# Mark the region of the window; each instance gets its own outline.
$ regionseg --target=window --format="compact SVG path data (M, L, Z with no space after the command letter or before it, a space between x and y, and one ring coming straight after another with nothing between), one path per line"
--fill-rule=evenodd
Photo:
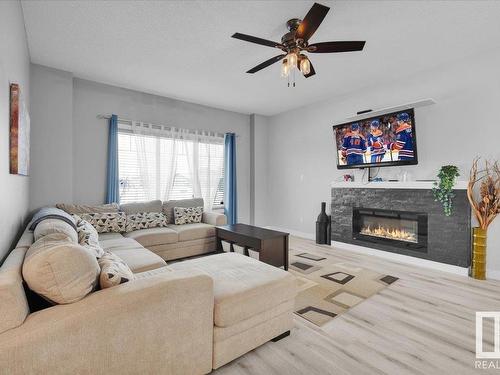
M120 188L120 201L124 203L156 199L167 200L203 197L206 206L216 208L223 205L224 189L224 171L223 167L224 147L221 137L214 143L201 139L177 139L160 136L153 136L133 133L125 127L119 125L118 144Z

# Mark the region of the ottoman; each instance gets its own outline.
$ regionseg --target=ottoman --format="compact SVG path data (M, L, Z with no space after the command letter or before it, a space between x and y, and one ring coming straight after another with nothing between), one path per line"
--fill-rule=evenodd
M213 369L218 368L274 338L285 333L293 327L293 318L294 302L297 291L295 277L290 273L237 253L224 253L185 261L170 265L173 270L188 269L195 269L203 271L212 277L214 284L214 312L213 353Z

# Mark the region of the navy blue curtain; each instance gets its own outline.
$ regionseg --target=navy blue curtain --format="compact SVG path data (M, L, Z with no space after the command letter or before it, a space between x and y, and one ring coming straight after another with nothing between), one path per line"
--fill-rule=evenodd
M236 172L236 137L234 133L226 133L225 136L224 163L225 177L225 193L224 206L225 214L227 217L228 224L233 224L237 223L237 195Z
M106 203L119 203L119 186L120 188L119 179L118 154L118 118L116 115L112 115L109 121L108 155L107 168L107 184Z

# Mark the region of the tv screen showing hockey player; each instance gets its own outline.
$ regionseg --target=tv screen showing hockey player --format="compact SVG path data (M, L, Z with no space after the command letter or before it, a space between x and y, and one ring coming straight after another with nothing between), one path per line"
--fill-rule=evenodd
M417 155L414 112L412 108L404 111L391 113L343 124L333 126L337 150L337 165L338 169L349 168L381 167L382 166L418 164Z

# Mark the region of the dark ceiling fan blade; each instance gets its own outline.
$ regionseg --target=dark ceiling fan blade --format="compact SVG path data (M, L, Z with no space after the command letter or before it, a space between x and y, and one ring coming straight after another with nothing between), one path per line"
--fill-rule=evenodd
M282 55L278 55L262 63L247 71L247 73L251 73L252 74L257 72L281 60L287 55L285 54L280 54Z
M328 12L330 8L315 2L309 11L298 27L296 33L296 39L301 39L307 42L317 29L322 22Z
M331 53L346 52L359 51L363 50L366 41L334 41L332 42L324 42L312 44L307 48L307 51L313 53Z
M308 75L304 74L302 75L306 78L308 78L316 74L312 62L307 57L303 57L308 60L309 60L310 66L310 71ZM297 68L300 72L300 61L298 61L297 64Z
M261 45L278 48L282 48L284 47L282 44L268 40L257 37L252 36L246 34L236 33L232 35L232 38L234 38L249 42L254 43Z

